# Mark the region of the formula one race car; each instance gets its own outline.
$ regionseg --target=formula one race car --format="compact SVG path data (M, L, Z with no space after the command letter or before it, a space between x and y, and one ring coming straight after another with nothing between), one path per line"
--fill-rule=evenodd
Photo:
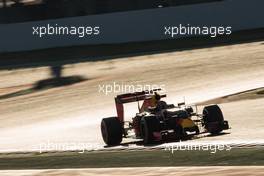
M162 90L160 89L138 92L123 94L115 97L115 101L117 113L117 117L102 118L101 127L102 136L105 143L110 146L118 145L122 142L122 138L126 138L130 136L129 134L133 133L136 138L143 139L144 143L148 144L169 139L181 139L187 136L196 135L208 132L215 135L229 128L228 122L224 120L222 112L218 105L212 105L204 107L202 114L198 114L198 109L196 105L186 105L185 102L177 105L166 103L160 99L166 97L166 94L158 94ZM138 102L138 108L139 112L132 119L132 121L124 121L124 103ZM143 101L142 107L139 105L139 101Z

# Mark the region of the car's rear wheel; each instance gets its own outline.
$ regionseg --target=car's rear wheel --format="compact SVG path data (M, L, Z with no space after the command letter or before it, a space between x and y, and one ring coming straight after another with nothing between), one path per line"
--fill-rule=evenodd
M212 134L219 134L223 129L224 118L221 110L219 106L217 105L210 105L212 106L208 106L204 107L203 112L203 119L206 130Z
M158 119L157 120L156 116L146 116L141 119L141 134L145 144L150 144L154 142L155 142L155 136L152 134L155 132L160 132L160 123Z
M115 145L119 145L120 144L122 140L123 130L122 125L118 118L116 117L108 117L110 118L106 118L102 119L101 124L101 131L103 139L106 144L111 146Z

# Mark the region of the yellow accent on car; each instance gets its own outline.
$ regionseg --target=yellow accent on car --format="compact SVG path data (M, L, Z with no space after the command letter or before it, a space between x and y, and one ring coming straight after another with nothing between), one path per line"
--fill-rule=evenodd
M188 128L196 126L195 125L195 124L191 118L185 118L187 119L182 119L181 124L181 126L184 128Z

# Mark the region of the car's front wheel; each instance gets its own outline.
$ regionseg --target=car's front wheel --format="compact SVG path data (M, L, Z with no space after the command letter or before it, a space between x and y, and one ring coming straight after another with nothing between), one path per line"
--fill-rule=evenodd
M160 123L158 119L157 120L156 116L146 116L141 119L141 131L142 137L144 141L145 144L150 144L154 142L155 140L154 132L155 132L159 133L160 131Z
M203 112L203 119L205 127L206 130L210 133L216 135L214 134L218 134L224 129L223 126L224 122L224 118L221 110L219 106L217 105L210 105L212 106L208 106L204 107Z

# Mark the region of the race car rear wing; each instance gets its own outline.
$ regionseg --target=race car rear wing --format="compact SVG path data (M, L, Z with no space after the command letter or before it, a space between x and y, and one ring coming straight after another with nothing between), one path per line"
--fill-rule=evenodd
M117 113L118 118L122 123L124 120L124 108L123 104L134 102L145 101L152 98L151 97L155 92L159 92L163 89L153 89L151 90L145 90L145 91L129 93L118 95L115 97L115 101ZM160 94L161 99L162 98L166 97L166 94Z
M144 100L148 98L156 92L158 92L162 90L160 89L154 89L152 90L147 90L139 92L128 93L119 95L116 96L115 101L119 103L126 104L124 103L129 103L133 102L140 101ZM161 98L166 97L166 94L159 95L161 96Z

